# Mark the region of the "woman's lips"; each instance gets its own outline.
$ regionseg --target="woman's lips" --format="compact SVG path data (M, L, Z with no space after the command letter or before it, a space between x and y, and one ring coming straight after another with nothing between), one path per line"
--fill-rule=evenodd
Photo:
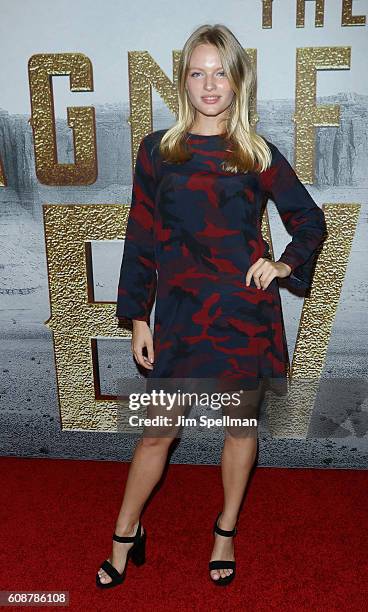
M207 97L202 97L202 99L205 103L210 104L214 104L221 98L218 96L211 96Z

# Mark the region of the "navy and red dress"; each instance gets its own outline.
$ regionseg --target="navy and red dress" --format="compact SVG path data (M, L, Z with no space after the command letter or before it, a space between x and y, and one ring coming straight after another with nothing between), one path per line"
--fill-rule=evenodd
M148 377L225 378L242 381L287 376L288 356L278 282L275 277L265 290L257 288L253 278L249 286L244 285L248 268L260 258L269 256L269 246L261 235L261 210L268 196L274 201L284 223L292 238L280 258L292 268L292 275L287 279L296 286L308 287L311 281L312 265L317 249L327 234L324 214L312 198L287 160L273 143L266 141L272 151L272 165L265 171L232 174L221 169L221 163L227 154L228 142L220 135L201 136L186 132L187 145L192 154L191 160L181 163L169 163L161 158L158 144L166 130L157 130L144 137L139 146L134 175L131 206L128 220L118 288L116 316L121 320L134 319L150 321L150 313L156 297L153 335L154 351L154 368L148 371Z

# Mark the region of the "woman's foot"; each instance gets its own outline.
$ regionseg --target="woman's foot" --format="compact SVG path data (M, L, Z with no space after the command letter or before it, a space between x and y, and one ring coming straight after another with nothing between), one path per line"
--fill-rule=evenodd
M214 533L215 539L214 546L210 560L230 560L235 562L233 537L218 535L220 534ZM224 569L215 569L210 571L211 578L216 581L221 577L225 577L233 573L233 569L226 568ZM222 512L217 522L218 527L225 530L232 530L234 526L233 524L222 523Z
M115 567L119 573L122 573L125 567L127 554L129 550L134 544L134 542L124 543L126 542L120 542L113 540L112 554L107 560ZM119 536L134 536L137 530L139 521L137 521L129 530L116 528L115 533ZM100 567L98 574L102 583L107 583L112 581L111 577ZM144 532L144 528L141 525L141 536Z

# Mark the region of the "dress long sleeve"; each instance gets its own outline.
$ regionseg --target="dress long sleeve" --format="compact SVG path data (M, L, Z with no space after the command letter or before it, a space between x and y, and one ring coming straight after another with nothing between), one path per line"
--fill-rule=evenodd
M327 236L327 227L324 212L316 203L300 180L289 162L274 144L267 141L272 153L272 164L267 170L260 174L262 186L274 202L288 232L292 235L292 239L286 247L279 260L290 266L291 274L285 279L290 286L305 289L311 286L314 269L320 246Z
M124 248L121 265L118 289L116 315L120 321L136 319L145 321L149 324L150 314L156 293L157 281L153 231L154 223L155 195L155 182L152 162L145 136L140 143L136 160L133 181L131 203L127 224Z

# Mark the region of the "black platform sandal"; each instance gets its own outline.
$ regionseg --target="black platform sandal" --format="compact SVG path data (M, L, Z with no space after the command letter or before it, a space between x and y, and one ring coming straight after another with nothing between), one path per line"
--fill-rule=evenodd
M227 569L231 569L234 571L232 573L224 577L221 577L216 580L210 576L210 581L216 584L223 586L228 584L234 579L236 570L236 562L231 560L213 560L209 562L209 570ZM221 511L217 517L215 521L213 529L213 533L217 533L222 536L231 537L235 536L237 532L236 526L231 530L223 530L218 526L217 522L221 514Z
M125 566L123 572L120 574L117 570L111 563L109 560L105 560L100 566L110 577L112 581L105 583L101 582L99 574L96 574L96 585L101 588L110 588L122 584L125 578L128 561L130 556L135 565L138 566L142 565L145 561L146 530L142 535L141 528L141 523L139 520L135 536L119 536L114 533L112 539L119 542L134 542L134 544L128 551Z

